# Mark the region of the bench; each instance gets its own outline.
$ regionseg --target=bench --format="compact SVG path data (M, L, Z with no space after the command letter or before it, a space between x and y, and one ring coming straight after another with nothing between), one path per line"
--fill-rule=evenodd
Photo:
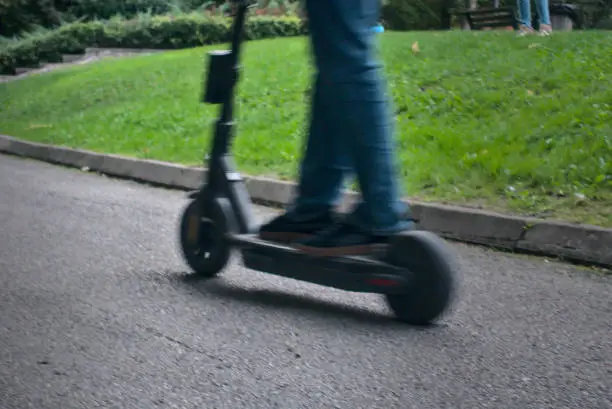
M455 11L455 15L464 16L467 20L468 24L471 30L483 30L502 27L511 27L516 31L518 28L518 22L515 8L511 7L500 7L498 8L486 8L462 10Z
M462 10L457 10L452 14L465 17L471 30L483 30L501 27L511 27L516 31L519 25L517 13L515 7L506 6L504 7L499 7ZM552 23L554 29L565 30L579 29L585 27L585 19L581 5L552 1L549 7ZM538 29L539 25L536 11L532 24L534 28Z

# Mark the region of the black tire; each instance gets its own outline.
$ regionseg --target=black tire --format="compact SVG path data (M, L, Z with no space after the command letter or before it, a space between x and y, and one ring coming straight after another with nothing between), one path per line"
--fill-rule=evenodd
M204 209L196 198L190 202L183 211L180 224L180 244L183 257L195 274L202 278L211 278L217 275L227 264L231 256L232 247L225 236L231 231L233 226L227 203L222 199L216 199Z
M445 313L452 303L455 293L455 262L442 239L432 233L423 231L412 231L397 235L392 241L389 251L388 260L391 264L408 270L413 276L408 293L396 295L392 294L386 296L388 305L400 320L413 325L429 325L437 320Z

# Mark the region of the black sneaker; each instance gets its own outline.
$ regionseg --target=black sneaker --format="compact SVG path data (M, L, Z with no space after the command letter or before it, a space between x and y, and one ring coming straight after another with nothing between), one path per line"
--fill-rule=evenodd
M378 236L366 233L349 224L343 223L338 223L314 236L299 241L293 246L297 249L307 254L322 257L336 257L347 256L368 255L385 248L388 243L388 236Z
M260 238L264 240L286 243L311 237L317 233L329 227L334 221L332 214L328 214L317 218L305 221L295 221L284 214L273 219L269 222L261 226L259 234Z

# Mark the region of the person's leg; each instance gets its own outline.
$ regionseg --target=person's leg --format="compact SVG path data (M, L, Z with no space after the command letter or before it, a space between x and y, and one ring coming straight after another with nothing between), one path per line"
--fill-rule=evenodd
M289 212L302 215L325 213L338 204L341 197L341 189L345 176L350 169L349 165L349 159L346 149L339 137L339 133L335 131L333 111L337 108L328 104L325 98L324 85L318 73L314 85L313 102L309 135L306 143L304 155L300 168L300 177L298 187L298 195Z
M316 17L327 23L321 26L311 25L315 53L327 103L333 107L333 121L353 165L360 185L363 200L344 222L308 240L298 243L297 247L310 253L333 256L369 252L373 245L385 242L390 234L412 227L412 222L404 220L407 208L400 200L396 176L394 155L392 117L382 77L382 68L375 56L376 50L371 26L376 22L380 5L378 0L310 0L308 11L311 23Z
M550 33L552 31L550 15L549 4L548 0L536 0L536 9L538 14L540 27L539 28L540 33L545 35Z
M518 17L519 27L519 34L524 35L533 32L532 24L531 19L531 5L530 0L517 0Z
M333 209L337 204L341 196L341 189L344 175L349 169L347 162L346 148L341 145L337 133L333 131L334 120L330 114L334 108L326 104L323 97L321 80L317 74L313 87L309 129L304 154L300 168L300 176L297 191L297 197L286 213L262 226L260 230L260 237L264 239L285 242L307 237L327 227L333 223Z

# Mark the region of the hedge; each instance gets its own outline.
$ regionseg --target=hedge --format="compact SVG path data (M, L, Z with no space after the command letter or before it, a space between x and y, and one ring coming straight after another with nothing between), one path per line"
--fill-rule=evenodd
M95 19L109 19L116 15L120 15L125 18L131 18L141 13L148 12L154 15L161 15L169 13L173 8L173 6L182 6L182 1L178 0L73 0L66 9L66 13L77 18L86 20L87 21Z
M61 15L54 6L55 1L43 0L0 0L0 36L12 36L25 30L30 30L36 26L49 27L58 25L61 20Z
M87 0L0 0L0 35L10 37L32 31L35 27L57 28L61 22L85 21L110 19L118 14L124 18L132 18L139 14L146 13L154 15L164 15L175 11L190 12L208 6L226 2L224 0Z
M0 74L15 74L16 67L36 67L45 62L62 62L62 54L76 54L83 53L87 47L167 49L178 49L225 42L229 40L231 19L205 16L194 14L176 17L170 16L158 16L127 20L116 19L104 22L71 23L43 34L31 36L9 44L0 49ZM248 19L245 28L245 39L250 40L277 37L297 36L306 34L306 28L297 17L253 17Z
M383 6L381 12L381 16L387 28L400 31L405 30L422 30L441 29L443 25L443 13L457 1L453 0L387 0Z

